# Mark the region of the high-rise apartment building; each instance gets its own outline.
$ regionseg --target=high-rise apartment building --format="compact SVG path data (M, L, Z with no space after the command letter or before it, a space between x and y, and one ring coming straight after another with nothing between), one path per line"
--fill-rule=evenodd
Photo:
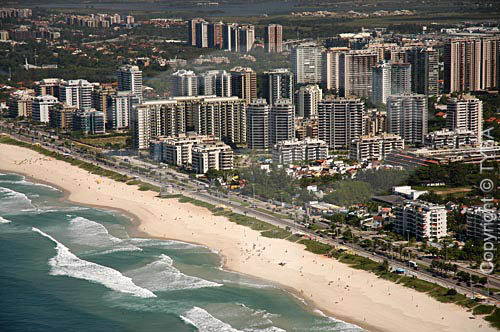
M282 51L282 25L276 24L271 24L266 27L264 38L265 48L266 52L272 53L270 52L281 53Z
M113 129L121 129L125 128L129 126L129 119L131 110L133 106L139 104L139 99L133 92L129 91L119 91L114 94L110 96L110 108L105 115L107 116L106 122L107 122L109 127Z
M246 144L246 104L244 100L237 97L201 97L194 100L194 105L192 117L195 131L199 134L204 135L209 135L228 143L237 144Z
M256 73L250 68L240 67L236 67L231 70L231 85L232 95L240 98L245 100L248 105L253 100L257 98L257 80Z
M115 89L110 85L105 85L101 84L92 91L92 103L93 107L98 111L103 112L105 116L106 123L109 116L108 112L111 112L111 96L116 93Z
M32 119L37 122L45 123L49 123L49 111L50 107L60 102L58 100L56 97L49 95L45 95L43 96L38 96L34 98L32 105Z
M270 121L269 129L270 127L269 143L273 145L279 142L293 139L295 134L295 107L290 99L280 99L275 102L271 107L270 116Z
M413 94L406 94L402 95L392 95L387 98L387 132L401 136L407 144L412 144L423 143L426 133L427 135L428 117L427 97L425 95Z
M247 53L251 51L253 47L255 40L255 27L252 25L243 25L238 28L239 32L238 30L239 44L238 51L242 53Z
M467 229L466 233L468 238L473 240L484 241L489 238L498 241L497 239L500 238L500 210L495 208L487 209L489 208L483 207L474 207L467 209L466 214L466 219Z
M231 87L231 75L224 70L212 70L204 73L198 76L198 94L201 95L210 96L210 95L222 97L228 97L232 96Z
M445 45L444 52L444 84L445 92L462 92L484 90L498 87L498 74L499 76L498 58L500 43L500 37L494 37L450 39Z
M438 239L447 236L447 211L445 207L422 201L407 201L405 204L394 206L394 219L395 231L405 236L409 236L414 237L418 240L427 239Z
M246 120L247 126L247 144L250 149L266 150L270 147L269 138L270 107L267 103L265 99L256 99L247 106L247 116Z
M481 144L482 140L483 107L482 101L475 97L470 95L463 95L458 98L451 98L447 104L446 121L446 125L448 129L453 131L458 129L465 130L469 130L473 132L477 139L478 144Z
M185 104L174 99L162 100L147 101L133 107L130 116L130 128L132 135L133 146L138 149L145 149L149 148L150 140L162 136L169 136L181 134L186 132L186 119Z
M311 43L299 45L292 49L291 56L292 70L295 76L295 80L297 84L310 83L320 83L322 80L322 48L314 44Z
M297 109L296 111L298 117L304 117L306 118L317 117L318 111L318 105L322 99L322 92L321 88L317 85L306 85L308 86L303 86L298 90L296 99L297 101L296 105Z
M92 92L94 88L92 84L85 80L79 79L81 80L70 80L66 82L62 82L59 86L59 100L69 106L76 106L80 109L88 109L92 108Z
M58 97L59 91L59 84L60 86L62 80L58 78L46 78L46 79L39 80L41 81L35 83L35 87L34 88L37 96L38 95L51 95L55 97Z
M340 54L340 72L339 89L340 95L346 97L353 96L369 98L372 93L372 68L377 64L378 54L376 51L370 50L352 50L348 52Z
M418 94L423 94L429 96L437 96L439 93L439 54L436 49L425 47L415 47L405 51L405 62L412 64L411 65L411 84L412 86L411 91Z
M343 53L349 52L349 48L343 47L336 48L330 48L322 52L322 80L327 90L331 90L336 93L338 93L340 89L340 55Z
M326 142L330 149L345 149L349 147L350 142L354 139L364 135L363 119L365 112L365 107L363 102L358 98L337 98L335 99L325 99L319 102L318 107L318 138Z
M222 49L223 47L223 34L224 24L221 22L214 22L216 23L212 23L208 24L207 33L207 47L209 48Z
M384 62L386 63L381 63L374 67L372 71L372 94L371 99L373 104L381 103L386 104L389 95L407 94L411 92L411 65L407 63L392 63Z
M57 128L62 130L73 131L74 125L74 116L78 109L76 106L70 106L60 103L52 105L49 109L49 123L52 128Z
M198 79L196 74L192 71L180 70L173 73L171 77L172 89L172 96L198 96Z
M204 20L200 18L194 18L196 19L189 20L188 23L188 44L192 46L196 46L196 24L202 22L204 22Z
M143 97L142 84L143 86L142 79L142 72L138 66L130 65L126 65L120 67L117 72L118 86L118 91L130 91L133 93L142 101Z
M293 102L294 96L294 74L287 69L282 68L280 69L275 69L271 71L267 71L263 73L262 78L262 94L265 99L269 105L273 105L277 100L282 99L291 99Z
M30 90L18 90L11 94L8 102L9 112L9 116L16 118L18 117L31 118L32 116L32 105L34 96L33 90L29 91Z

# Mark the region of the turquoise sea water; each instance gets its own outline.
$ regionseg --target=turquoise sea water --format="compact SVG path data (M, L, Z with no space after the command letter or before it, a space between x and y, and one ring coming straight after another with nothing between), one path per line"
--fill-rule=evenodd
M162 331L181 331L224 332L254 331L363 331L355 326L327 317L307 306L298 298L266 282L220 269L220 260L217 254L204 247L182 242L132 238L127 235L128 220L115 212L73 205L60 200L63 194L52 187L27 181L23 176L0 173L0 331Z

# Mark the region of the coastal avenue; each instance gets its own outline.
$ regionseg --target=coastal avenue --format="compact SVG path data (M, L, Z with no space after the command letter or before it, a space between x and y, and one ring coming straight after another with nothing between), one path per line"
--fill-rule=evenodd
M176 189L176 193L215 205L224 205L230 207L234 212L247 215L281 228L289 228L294 232L300 232L317 241L337 247L347 247L358 255L380 263L387 259L393 270L400 268L405 270L408 275L414 276L420 279L436 283L442 286L455 289L459 293L472 297L476 294L480 294L486 297L490 303L496 304L500 299L500 295L490 295L486 289L471 288L457 285L449 280L440 277L422 269L417 271L410 270L407 262L400 262L364 249L353 243L343 243L336 239L320 237L303 225L288 219L284 219L244 206L240 203L231 200L230 195L224 196L218 193L210 193L198 183L189 179L185 174L179 173L169 168L165 169L156 168L161 173L161 177L133 172L134 167L149 165L132 157L128 159L131 164L137 163L128 169L112 163L106 164L96 160L94 155L86 155L72 150L71 157L96 164L103 168L117 172L132 177L138 177L142 181L161 187L167 183ZM19 140L30 143L37 141L46 148L60 154L62 150L55 145L47 142L38 135L24 133L17 127L15 132L9 128L4 123L0 123L0 133L4 132ZM489 284L500 289L500 278L487 275ZM420 259L415 261L421 266L430 267L429 262ZM459 266L459 270L484 276L476 271L465 268ZM264 206L263 202L256 199L246 198L256 205ZM184 183L178 182L181 178L190 182ZM155 165L149 164L150 169ZM44 133L49 137L50 133Z

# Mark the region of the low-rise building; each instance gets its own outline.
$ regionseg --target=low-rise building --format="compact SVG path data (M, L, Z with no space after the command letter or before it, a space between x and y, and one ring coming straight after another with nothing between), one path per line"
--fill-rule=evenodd
M286 164L298 161L326 159L328 159L328 146L323 140L307 138L301 141L294 139L280 142L274 145L272 152L273 163Z
M446 148L450 149L457 148L461 148L467 146L477 146L479 143L477 139L477 135L471 130L461 129L451 130L447 129L443 129L438 131L432 132L426 135L424 141L424 146L434 149L439 149Z
M410 236L414 237L418 240L427 239L438 239L447 235L447 211L445 207L421 201L407 201L404 203L394 207L394 223L396 232L405 236Z
M192 170L198 174L204 174L211 169L218 170L229 170L233 169L233 150L227 145L221 141L215 141L213 142L207 142L199 144L193 146L192 151Z
M392 134L382 134L375 136L370 135L366 136L362 136L353 140L350 145L349 152L350 159L360 161L364 161L383 160L388 154L394 150L404 150L404 141L400 136Z

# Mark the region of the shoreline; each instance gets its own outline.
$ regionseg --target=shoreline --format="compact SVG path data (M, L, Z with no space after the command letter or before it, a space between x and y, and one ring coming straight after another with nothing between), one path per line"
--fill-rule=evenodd
M379 278L368 272L354 269L333 259L306 252L303 245L279 239L264 238L258 232L231 222L224 217L212 215L209 210L187 203L180 203L175 199L165 199L155 198L156 193L138 191L136 186L118 182L92 174L61 161L41 155L34 151L19 147L0 144L0 169L8 172L21 174L32 181L51 185L63 192L62 200L76 204L115 211L130 219L129 235L138 237L175 240L202 245L216 252L220 257L223 269L270 282L306 302L305 306L318 310L334 319L353 324L370 331L455 331L459 330L472 331L479 330L496 331L480 318L470 319L471 314L456 305L440 303L429 296ZM39 158L39 160L21 165L16 165L16 161ZM286 267L278 266L278 261L287 261ZM409 303L410 295L413 303L417 303L416 307Z
M341 323L347 323L371 332L385 332L385 331L371 326L368 324L360 324L357 322L352 322L352 317L342 317L332 312L327 311L321 309L312 302L305 298L295 289L267 279L260 278L256 276L248 275L242 272L230 269L227 265L227 257L216 250L205 245L203 243L191 242L174 238L155 236L139 230L141 224L139 218L132 213L123 209L110 207L105 205L85 204L71 200L69 196L71 194L68 190L53 183L37 179L22 172L14 172L2 169L0 165L0 173L5 172L8 174L15 174L24 176L27 181L44 184L55 188L64 194L58 199L60 202L69 203L76 205L111 211L118 214L127 220L125 227L127 234L131 237L150 239L167 240L171 240L198 245L208 249L219 257L220 261L219 269L240 274L265 282L277 287L290 295L300 302L305 309L322 316L327 317ZM181 203L184 204L191 204L189 203Z

